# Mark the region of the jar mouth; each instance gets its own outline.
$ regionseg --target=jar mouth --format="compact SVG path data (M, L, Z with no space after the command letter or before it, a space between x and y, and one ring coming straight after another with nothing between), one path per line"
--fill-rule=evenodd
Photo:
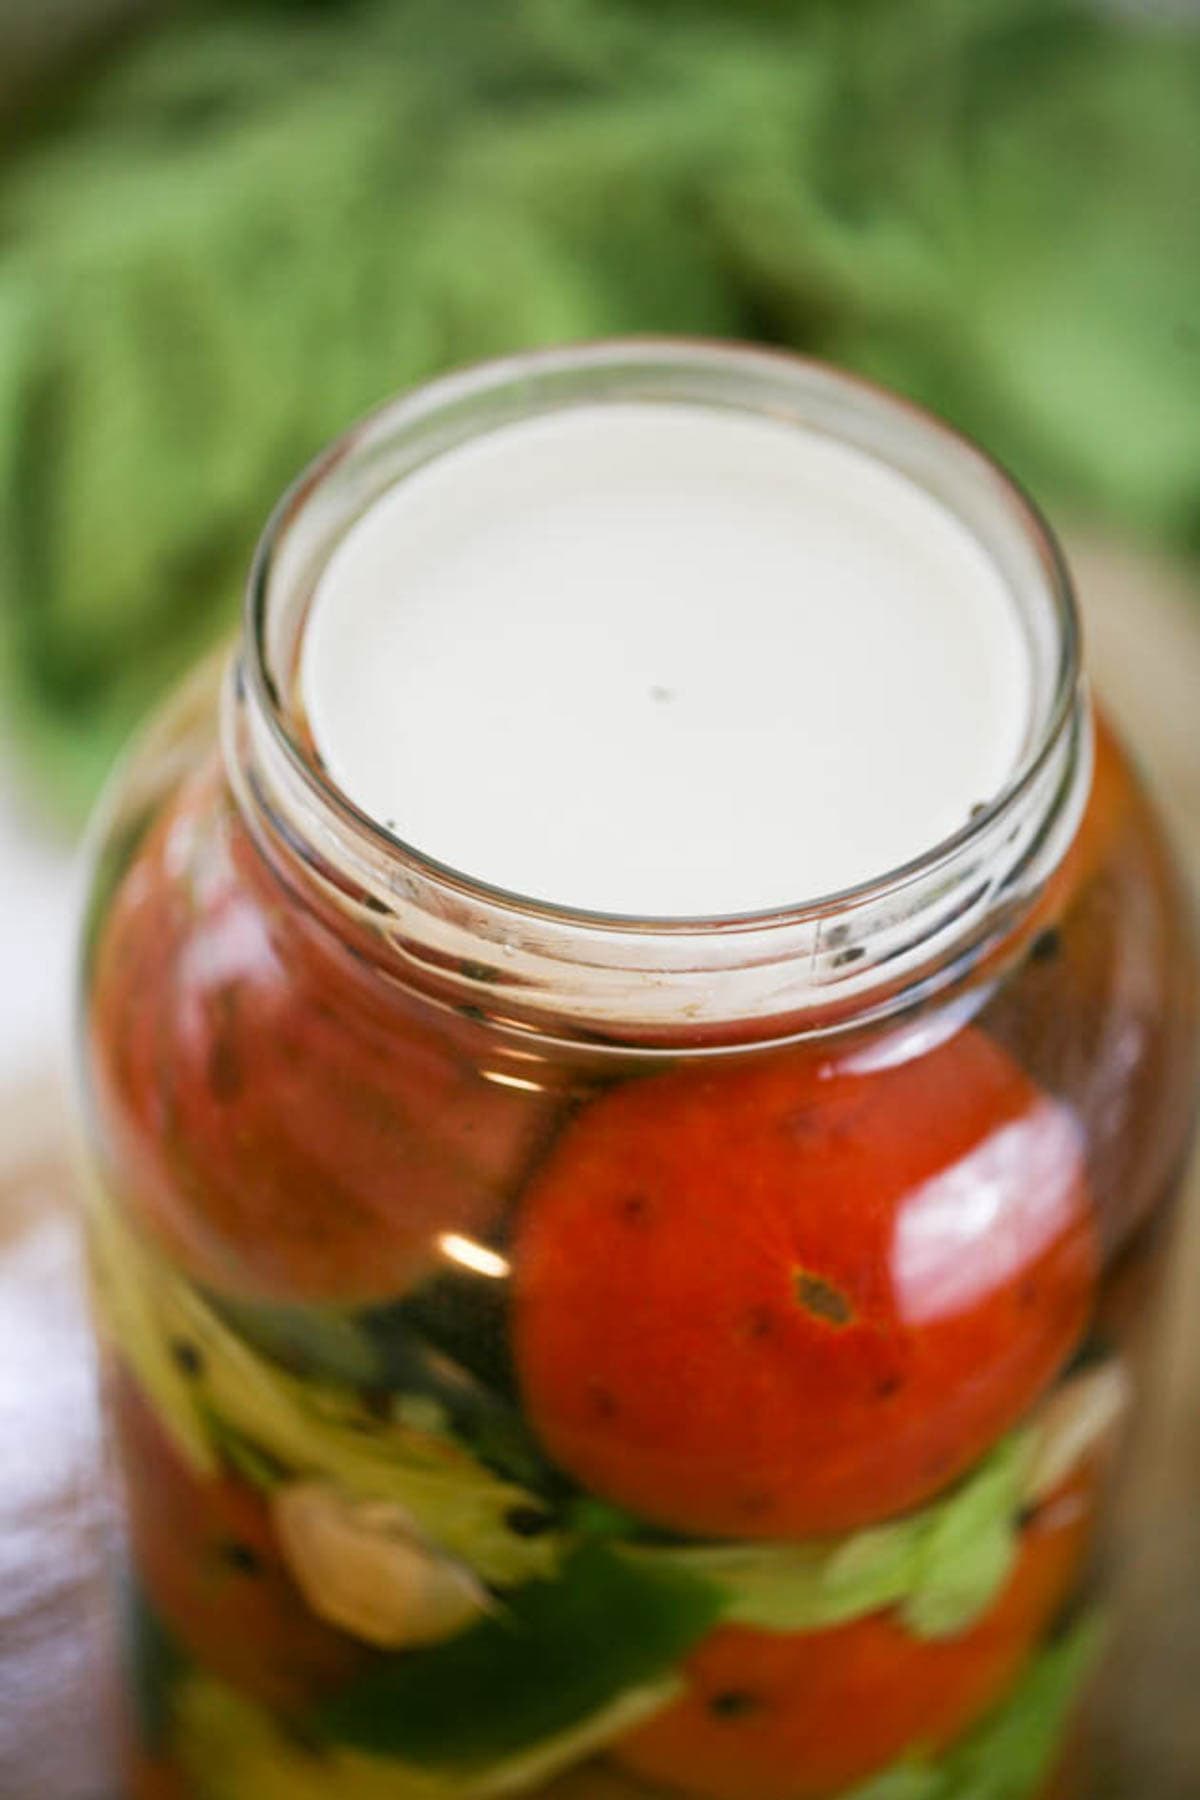
M529 351L445 375L384 404L336 440L307 467L279 501L263 533L251 567L245 606L245 681L281 753L330 814L387 856L465 895L533 917L623 932L695 935L826 917L893 894L957 859L1028 794L1071 716L1080 683L1080 629L1071 579L1052 530L1032 498L996 461L938 417L866 379L788 352L700 339L643 337ZM953 833L894 867L848 886L757 910L672 915L616 912L565 904L513 890L441 861L362 810L329 776L306 740L294 694L295 662L306 604L332 549L379 496L425 463L498 426L581 403L614 400L677 400L728 407L827 432L842 442L868 450L949 507L994 557L1008 553L1010 579L1033 627L1030 653L1055 664L1040 670L1023 751L1004 785ZM316 523L319 540L288 556L297 534ZM279 629L280 587L292 598L291 628ZM336 494L352 488L349 504L337 506Z
M235 795L263 850L295 895L390 976L446 1003L545 1037L676 1048L817 1035L905 1009L975 961L1025 914L1074 836L1090 783L1092 729L1081 675L1079 625L1070 579L1053 534L1023 490L983 452L932 415L868 381L787 353L704 340L641 338L534 351L453 373L388 403L330 445L283 495L260 541L248 582L244 640L224 714L225 754ZM332 781L309 746L297 697L300 647L310 602L331 555L362 515L411 471L495 428L564 407L608 401L686 402L790 421L858 448L913 480L970 530L1005 582L1026 632L1031 680L1029 720L1022 750L1003 787L954 833L909 861L847 888L758 911L668 917L588 910L514 892L439 861L365 813Z

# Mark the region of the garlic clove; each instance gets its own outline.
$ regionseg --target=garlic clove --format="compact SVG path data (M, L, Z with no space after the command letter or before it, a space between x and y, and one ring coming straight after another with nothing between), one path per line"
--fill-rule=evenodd
M389 1501L358 1501L326 1482L303 1481L284 1485L272 1497L273 1520L284 1561L311 1610L328 1623L380 1648L399 1649L436 1643L460 1632L493 1607L489 1594L469 1569L430 1547L420 1536L406 1509Z
M1040 1407L1035 1419L1036 1433L1025 1483L1025 1499L1033 1505L1048 1497L1090 1454L1104 1449L1115 1437L1131 1405L1133 1394L1131 1377L1122 1363L1113 1359L1088 1368L1064 1382Z

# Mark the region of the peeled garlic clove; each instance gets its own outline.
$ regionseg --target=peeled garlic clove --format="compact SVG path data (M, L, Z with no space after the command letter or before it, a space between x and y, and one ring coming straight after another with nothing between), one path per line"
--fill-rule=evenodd
M1025 1488L1025 1500L1034 1504L1048 1497L1090 1453L1103 1447L1116 1433L1132 1402L1132 1382L1123 1364L1114 1360L1095 1365L1066 1381L1047 1398L1036 1415L1036 1436Z
M421 1540L410 1515L402 1507L388 1502L354 1500L329 1483L305 1480L278 1488L271 1501L274 1523L284 1561L311 1610L328 1623L381 1648L397 1649L438 1642L459 1632L491 1608L488 1593L471 1571L434 1550Z

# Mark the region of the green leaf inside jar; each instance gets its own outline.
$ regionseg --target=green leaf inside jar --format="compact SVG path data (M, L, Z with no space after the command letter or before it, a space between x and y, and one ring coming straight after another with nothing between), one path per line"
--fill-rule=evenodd
M898 1608L910 1633L921 1638L950 1638L969 1628L995 1600L1015 1564L1020 1542L1020 1522L1035 1434L1028 1430L1006 1437L955 1489L920 1511L837 1540L785 1543L631 1546L624 1552L644 1566L678 1568L716 1583L725 1595L724 1621L764 1631L787 1633L826 1630L886 1608Z
M1009 1699L935 1762L916 1757L899 1762L843 1796L840 1800L1030 1800L1042 1789L1074 1706L1102 1648L1103 1626L1097 1613L1083 1615L1033 1659Z
M472 1567L489 1584L502 1588L554 1572L564 1548L539 1495L489 1468L445 1431L405 1418L403 1407L380 1414L353 1388L298 1378L261 1354L227 1324L207 1300L138 1239L104 1194L93 1191L91 1237L97 1311L102 1330L152 1403L183 1461L200 1476L212 1475L224 1460L251 1481L310 1477L330 1480L352 1496L395 1503L411 1514L415 1528L439 1549Z
M498 1613L445 1644L388 1659L321 1709L316 1722L323 1733L355 1748L431 1765L480 1765L564 1732L674 1664L720 1619L723 1601L719 1588L698 1577L678 1570L638 1568L602 1544L583 1544L569 1557L553 1582L533 1581L508 1596Z
M396 1800L491 1800L499 1795L536 1792L547 1778L584 1760L673 1697L668 1686L660 1696L655 1685L632 1691L566 1733L528 1744L483 1766L423 1765L306 1735L302 1745L259 1707L207 1676L196 1674L185 1682L176 1707L172 1745L188 1778L205 1800ZM1081 1689L1095 1661L1101 1636L1096 1615L1085 1615L1034 1657L1010 1696L938 1760L915 1753L879 1772L838 1800L1032 1800L1044 1782Z
M366 1394L384 1410L396 1402L429 1401L441 1416L444 1428L461 1445L498 1473L557 1499L569 1485L545 1459L507 1388L489 1380L461 1353L459 1342L426 1327L435 1302L439 1318L460 1309L470 1324L478 1317L480 1302L467 1283L443 1279L405 1302L350 1312L330 1308L269 1305L206 1295L207 1304L246 1342L294 1376L305 1380L350 1386ZM460 1326L456 1339L467 1339L466 1327Z

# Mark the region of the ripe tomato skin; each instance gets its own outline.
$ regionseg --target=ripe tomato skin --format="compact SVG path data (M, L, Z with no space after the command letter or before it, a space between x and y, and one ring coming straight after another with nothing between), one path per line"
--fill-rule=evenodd
M602 1095L566 1131L526 1192L515 1230L513 1327L525 1407L549 1454L590 1490L655 1522L692 1534L770 1538L840 1533L916 1506L967 1469L1032 1404L1080 1341L1092 1302L1098 1255L1077 1134L1067 1111L1040 1093L1003 1051L969 1027L920 1058L876 1071L834 1070L795 1050L710 1072L683 1068Z
M204 1479L185 1465L132 1378L117 1372L109 1384L109 1405L125 1474L126 1515L135 1570L161 1623L183 1650L209 1672L268 1706L295 1710L352 1678L370 1654L351 1638L322 1623L309 1610L282 1562L265 1501L255 1489L230 1474Z
M543 1096L489 1083L432 1010L409 998L321 931L274 879L211 771L184 788L144 841L111 904L93 957L90 1058L97 1123L122 1197L183 1269L218 1291L268 1301L363 1303L402 1294L433 1266L440 1233L485 1234L535 1145L550 1109Z
M688 1663L689 1692L622 1742L613 1753L621 1766L637 1776L713 1800L821 1800L854 1787L912 1750L935 1757L1003 1698L1072 1591L1089 1539L1093 1513L1089 1494L1074 1486L1046 1504L1025 1528L1019 1560L1003 1592L983 1619L955 1639L923 1640L913 1637L894 1614L878 1614L829 1631L793 1636L722 1627L700 1646Z

